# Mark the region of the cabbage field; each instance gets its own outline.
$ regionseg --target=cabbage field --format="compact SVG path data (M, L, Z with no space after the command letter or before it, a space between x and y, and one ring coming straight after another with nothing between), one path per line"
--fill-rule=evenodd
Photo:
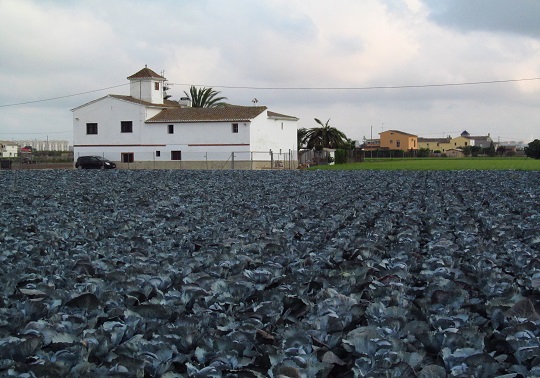
M0 230L0 376L29 377L57 376L168 377L513 377L540 376L540 171L129 171L23 170L0 172L1 207Z

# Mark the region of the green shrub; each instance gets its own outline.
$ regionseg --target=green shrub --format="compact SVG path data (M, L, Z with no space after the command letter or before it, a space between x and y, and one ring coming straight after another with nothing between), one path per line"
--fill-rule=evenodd
M526 156L532 158L536 159L540 159L540 141L539 139L535 139L535 140L529 143L527 147L525 147L525 152Z
M347 163L347 152L349 151L342 149L336 149L335 152L335 164L342 164Z

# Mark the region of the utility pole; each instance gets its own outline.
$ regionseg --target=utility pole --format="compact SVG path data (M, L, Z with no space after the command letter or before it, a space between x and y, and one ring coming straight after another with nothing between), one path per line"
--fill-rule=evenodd
M370 150L370 156L372 159L373 155L373 144L374 146L373 139L373 127L371 124L371 134L370 145L371 143Z

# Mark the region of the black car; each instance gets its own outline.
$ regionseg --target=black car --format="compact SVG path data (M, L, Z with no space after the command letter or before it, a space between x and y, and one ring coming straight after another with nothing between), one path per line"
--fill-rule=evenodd
M99 156L81 156L76 160L75 167L78 169L112 169L116 168L116 164L109 160Z

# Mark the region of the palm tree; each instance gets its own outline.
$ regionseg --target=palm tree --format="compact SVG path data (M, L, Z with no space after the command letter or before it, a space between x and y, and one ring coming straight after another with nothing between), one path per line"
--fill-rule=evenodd
M184 92L191 100L191 106L197 108L211 108L225 106L228 104L222 101L228 99L225 97L216 97L221 93L210 88L205 87L201 88L197 88L194 86L190 86L190 94L184 91Z
M303 148L305 148L305 137L308 131L306 128L301 128L297 130L297 142L298 148L299 150Z
M345 134L336 128L329 125L330 118L324 125L319 119L315 118L315 121L321 126L308 129L304 137L303 141L309 149L318 149L327 148L336 149L344 146L347 142L347 138Z

